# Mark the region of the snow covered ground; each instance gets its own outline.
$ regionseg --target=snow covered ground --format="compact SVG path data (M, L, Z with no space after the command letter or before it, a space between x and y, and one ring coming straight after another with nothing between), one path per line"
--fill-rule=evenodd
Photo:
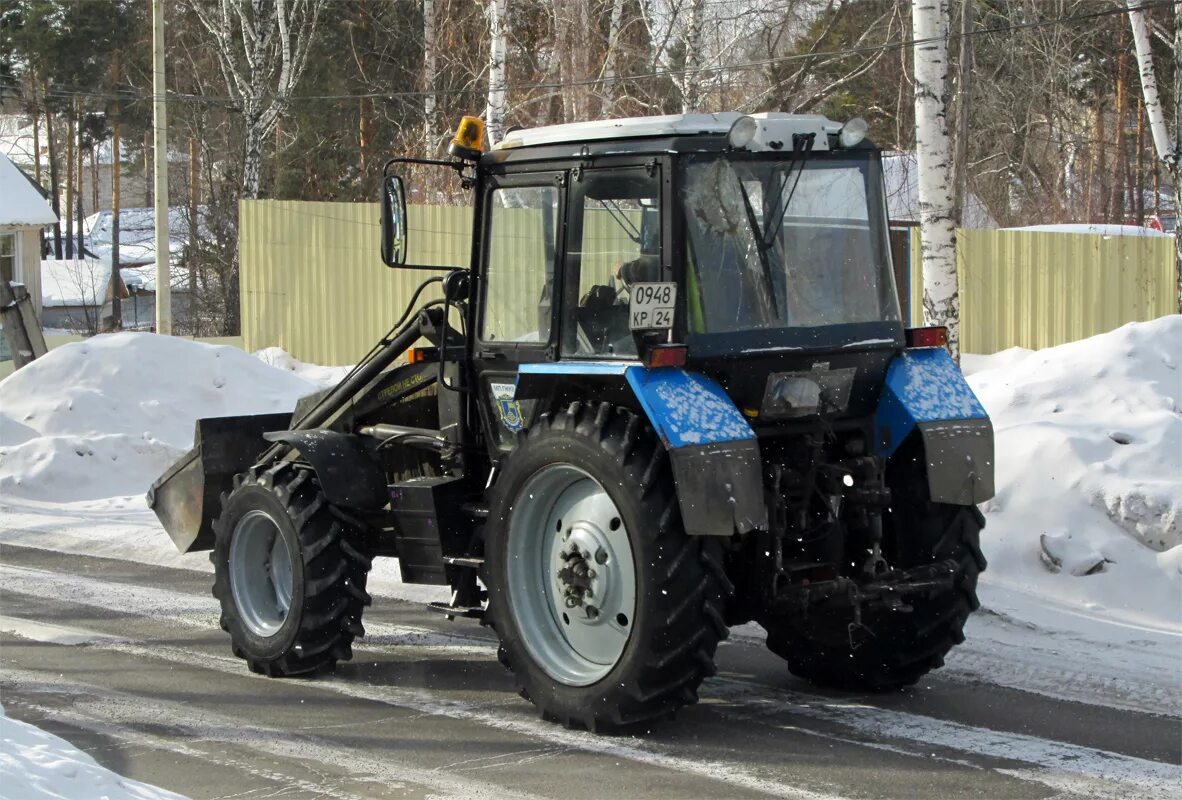
M1182 316L1129 325L1089 340L1036 352L1016 350L964 360L970 382L994 420L997 448L997 497L984 506L988 522L982 545L991 564L980 587L984 609L970 621L967 643L952 654L944 673L1095 704L1182 716L1182 540L1179 533L1182 471ZM288 410L299 397L338 379L342 369L307 366L274 348L256 354L145 334L117 334L62 347L0 383L0 542L209 571L205 554L178 555L144 503L143 494L154 479L190 445L196 417ZM447 598L440 588L401 585L392 559L379 559L369 585L375 593L417 600ZM737 638L758 638L758 628L746 625Z
M0 705L0 795L7 800L185 800L181 795L123 777L101 766L89 755L79 750L68 742L27 723L8 718Z
M1132 324L1098 337L1039 351L1012 349L989 357L966 356L964 367L973 388L992 417L996 438L997 495L983 506L987 521L983 544L990 563L988 584L1136 626L1182 631L1182 367L1182 316L1175 315L1144 323Z

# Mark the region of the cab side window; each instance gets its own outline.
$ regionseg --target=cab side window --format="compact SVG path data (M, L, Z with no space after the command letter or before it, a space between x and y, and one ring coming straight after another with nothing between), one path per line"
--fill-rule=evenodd
M554 251L554 237L558 205L558 189L553 186L539 187L510 187L494 189L491 194L484 308L480 338L486 342L545 343L550 338Z
M628 323L629 290L635 283L661 280L659 193L659 177L641 168L622 170L585 170L581 180L572 186L568 249L565 265L562 345L563 355L636 357L636 348Z

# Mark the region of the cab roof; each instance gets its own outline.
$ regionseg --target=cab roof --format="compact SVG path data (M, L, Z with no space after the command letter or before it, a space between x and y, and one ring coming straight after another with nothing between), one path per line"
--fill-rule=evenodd
M610 119L513 130L506 135L492 150L507 150L544 145L579 143L583 142L657 137L718 136L727 134L734 123L744 115L739 112L701 113ZM818 149L827 149L827 136L839 132L843 126L820 115L801 115L767 112L759 114L746 115L755 119L763 132L772 129L789 142L793 133L816 133Z

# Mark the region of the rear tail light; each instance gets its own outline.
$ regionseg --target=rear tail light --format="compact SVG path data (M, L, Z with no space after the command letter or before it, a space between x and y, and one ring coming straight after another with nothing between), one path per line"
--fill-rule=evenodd
M947 328L943 326L931 326L925 327L905 329L905 340L907 348L940 347L947 348L948 344Z
M651 368L660 367L683 367L686 363L689 349L683 344L653 344L647 348L643 361L646 366Z

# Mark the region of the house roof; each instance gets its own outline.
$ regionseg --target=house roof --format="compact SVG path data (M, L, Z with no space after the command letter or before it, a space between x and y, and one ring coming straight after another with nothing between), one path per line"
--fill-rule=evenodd
M55 223L58 219L47 202L29 178L15 166L4 154L0 152L0 225L8 226L17 225L38 226Z

